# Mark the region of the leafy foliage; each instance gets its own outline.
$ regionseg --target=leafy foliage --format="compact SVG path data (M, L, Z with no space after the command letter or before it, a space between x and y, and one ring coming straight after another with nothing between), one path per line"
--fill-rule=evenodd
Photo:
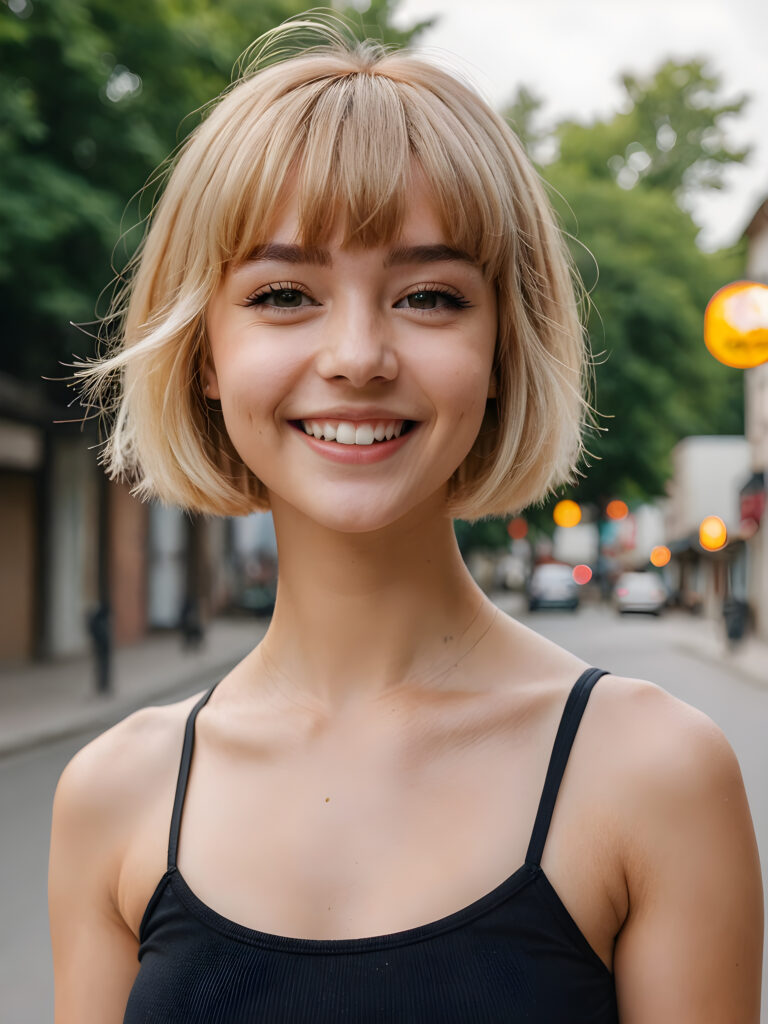
M576 491L579 499L603 504L616 494L633 501L663 494L673 445L685 435L703 433L740 433L743 428L743 388L741 374L717 363L703 347L702 318L706 303L716 289L739 275L744 254L738 249L709 255L695 247L696 227L664 189L620 190L612 182L586 179L562 166L548 168L548 179L568 200L572 215L560 200L563 221L578 234L571 248L581 276L592 287L587 326L595 360L596 400L601 431L587 446L594 455Z
M535 160L537 156L538 143L547 138L550 133L540 127L537 122L544 103L543 99L524 85L520 85L504 112L505 117L528 154Z
M463 555L474 549L492 550L508 547L509 539L505 521L498 518L489 518L470 523L460 520L454 521L454 527L459 547Z
M731 149L724 132L724 119L741 112L746 102L745 96L728 101L717 100L721 85L719 77L707 71L705 61L693 60L685 63L665 62L648 80L627 73L621 76L627 110L606 120L585 124L569 121L561 123L556 131L561 161L570 166L581 166L592 178L612 178L625 188L631 188L639 181L650 187L664 188L682 199L692 191L723 186L722 169L729 164L743 161L749 151Z
M436 20L434 17L423 19L404 28L395 27L392 19L401 0L370 0L370 3L355 4L354 2L347 6L344 16L359 39L376 39L389 46L401 46L407 44L434 24Z
M122 231L128 233L115 261L122 266L139 234L130 230L148 210L125 204L142 189L152 171L198 122L188 111L201 107L229 83L236 58L256 36L306 9L302 0L133 0L128 9L112 0L17 0L13 7L0 5L0 301L5 315L1 357L4 371L29 379L57 373L57 363L89 349L92 343L68 324L93 320L97 297L109 280L110 258ZM429 22L399 30L390 24L397 0L374 0L364 17L351 7L348 18L357 35L374 34L387 42L405 42Z
M579 483L525 514L535 531L552 530L551 507L558 498L566 495L601 511L613 496L637 502L662 495L671 471L671 448L686 435L743 432L743 382L741 373L718 364L702 345L702 320L706 303L717 288L743 274L744 245L708 255L696 247L697 228L685 208L692 193L723 186L723 167L743 160L748 151L730 149L724 133L724 122L741 112L747 99L720 100L721 82L699 59L680 63L668 61L646 78L624 73L625 102L623 112L587 123L569 120L545 130L539 123L542 99L521 86L504 113L531 156L558 154L540 168L570 242L574 262L589 291L586 325L595 361L595 399L599 429L587 439L588 452ZM462 548L506 546L507 538L500 520L458 527Z
M609 118L584 124L568 120L553 127L550 141L557 142L558 157L541 169L564 227L569 232L574 261L591 294L586 324L595 360L595 401L600 429L588 442L590 456L578 487L567 492L578 500L602 505L614 495L635 501L663 494L669 474L671 447L685 435L699 433L740 433L743 429L743 391L741 374L720 365L705 350L702 338L703 310L714 291L743 272L743 246L707 255L696 246L697 228L684 208L691 192L722 186L722 167L743 160L746 152L730 150L723 134L723 118L740 113L746 100L719 101L720 82L699 60L682 63L667 62L645 80L625 73L626 109ZM540 144L547 134L529 127L541 101L518 94L508 114L513 118L527 111L526 143Z

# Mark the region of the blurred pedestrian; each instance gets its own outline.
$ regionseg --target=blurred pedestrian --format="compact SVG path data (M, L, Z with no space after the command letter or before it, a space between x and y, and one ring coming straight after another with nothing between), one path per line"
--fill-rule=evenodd
M760 878L753 830L737 762L722 734L707 718L649 683L597 670L498 611L471 580L457 549L451 521L519 511L571 476L581 448L587 356L565 247L539 179L507 125L462 80L415 54L353 44L326 27L326 46L285 57L295 28L270 34L252 65L182 146L136 264L117 349L82 374L92 396L120 376L122 392L105 458L110 473L131 475L138 491L204 514L235 515L271 508L280 552L275 612L264 641L213 689L186 702L136 713L80 751L61 776L54 807L50 894L58 1024L97 1022L492 1022L755 1022L759 1011Z

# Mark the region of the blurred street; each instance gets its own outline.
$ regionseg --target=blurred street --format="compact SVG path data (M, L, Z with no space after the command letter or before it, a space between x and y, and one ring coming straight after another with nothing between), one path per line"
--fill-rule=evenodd
M576 612L523 613L520 595L503 593L497 602L541 633L593 663L619 674L649 678L684 700L702 709L722 727L740 759L764 862L768 854L768 747L765 742L764 725L768 711L768 673L765 648L745 649L731 664L711 622L674 612L658 619L644 616L620 616L609 607L586 605ZM41 1024L52 1019L52 980L47 922L46 883L50 806L58 775L71 755L108 723L102 720L100 727L22 751L0 759L0 820L7 824L0 832L0 862L3 866L0 896L6 926L0 934L0 1020L3 1024ZM207 685L194 658L187 656L188 686L177 676L174 692L164 698L176 700ZM763 1010L768 1020L768 1001L764 994ZM147 703L153 695L145 690Z

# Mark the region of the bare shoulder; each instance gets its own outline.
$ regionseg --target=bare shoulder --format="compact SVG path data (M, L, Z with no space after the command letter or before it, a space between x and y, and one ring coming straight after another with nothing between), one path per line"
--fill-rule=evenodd
M75 754L63 771L57 787L54 805L54 819L68 822L80 829L94 826L103 842L111 836L111 824L119 831L131 828L132 812L144 802L160 780L164 780L177 772L186 718L200 694L180 702L163 706L145 708L133 713L94 739Z
M575 743L585 752L590 787L599 786L601 800L615 796L618 805L629 807L628 800L649 800L659 807L675 799L699 794L727 793L729 787L743 787L737 759L722 730L704 713L680 700L649 680L608 674L600 678L593 691ZM576 678L588 667L584 661L514 620L503 621L505 646L499 664L506 659L519 665L518 678L536 681L532 689L550 708L550 718L559 715Z
M703 712L671 695L659 686L647 680L609 675L600 680L595 691L594 726L600 731L602 748L613 757L615 769L631 793L659 795L659 787L669 800L703 791L710 792L713 785L727 786L741 783L741 774L734 751L721 729Z
M612 831L625 880L628 912L615 943L614 967L621 1018L643 1021L673 1020L682 1024L705 1021L755 1022L759 1016L760 970L763 925L761 875L753 825L738 761L722 730L706 715L645 680L605 676L596 689L589 727L597 745L603 794L610 803Z
M736 755L722 730L706 714L678 699L649 681L608 675L597 683L591 727L605 793L610 793L627 881L638 892L650 879L658 879L660 861L671 858L689 869L700 860L703 847L712 855L720 853L720 869L756 862L754 832L740 767Z
M157 802L172 793L183 737L184 721L196 698L165 707L150 708L134 713L86 745L66 766L57 786L52 815L48 894L51 938L54 964L57 1020L99 1021L121 1019L137 969L138 933L120 898L120 882L126 853L132 838ZM157 859L162 866L161 846Z

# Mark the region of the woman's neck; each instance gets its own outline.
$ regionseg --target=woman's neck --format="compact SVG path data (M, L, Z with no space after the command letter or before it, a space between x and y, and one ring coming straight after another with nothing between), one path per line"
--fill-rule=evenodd
M279 505L274 509L279 555L279 584L273 619L260 649L263 667L278 681L282 690L331 710L363 698L371 698L404 685L425 685L448 670L471 649L492 619L493 608L473 581L461 559L450 519L436 516L434 509L420 509L406 520L372 534L349 534L325 529L293 510Z

